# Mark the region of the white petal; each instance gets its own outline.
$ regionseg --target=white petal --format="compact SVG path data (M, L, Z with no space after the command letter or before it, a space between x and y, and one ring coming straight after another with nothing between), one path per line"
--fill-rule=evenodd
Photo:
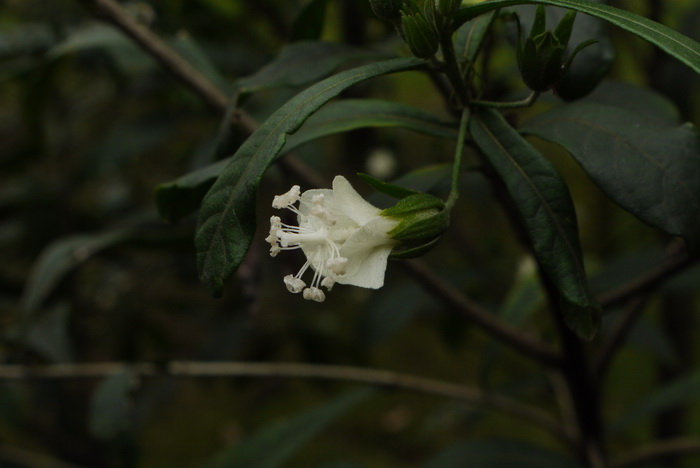
M340 249L340 255L348 259L346 274L335 278L337 283L376 289L382 287L384 283L384 278L388 257L396 242L388 236L387 232L396 225L396 221L380 217L377 217L350 237Z
M324 201L324 205L328 203L333 199L334 195L332 189L311 189L305 191L301 196L301 202L299 208L299 210L303 215L308 216L312 207L314 206L313 200L314 196L323 195Z
M359 195L348 181L343 176L336 176L333 181L333 200L326 200L327 207L333 204L333 212L337 214L342 213L360 225L364 225L379 215L380 209L372 205Z

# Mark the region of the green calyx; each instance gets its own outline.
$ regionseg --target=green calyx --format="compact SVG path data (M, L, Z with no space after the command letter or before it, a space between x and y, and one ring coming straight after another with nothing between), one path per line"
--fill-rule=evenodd
M398 224L388 233L390 237L401 242L399 248L392 256L396 257L407 258L420 255L432 248L449 225L450 219L449 211L442 200L430 194L417 192L400 200L393 206L380 212L382 216L398 220Z
M541 92L555 88L568 69L573 59L581 50L595 41L586 41L578 46L566 61L565 55L571 35L576 15L575 11L568 12L562 19L554 31L546 30L546 14L544 6L538 5L535 20L528 37L523 40L520 34L517 49L517 61L524 82L532 91Z
M392 238L401 242L392 252L391 257L401 259L418 257L424 254L437 244L442 234L449 225L450 219L449 210L441 199L432 195L385 182L363 173L358 173L360 178L378 191L395 198L399 199L395 205L382 211L382 216L398 220L398 224L387 234Z
M402 11L401 22L404 40L408 45L411 51L416 57L428 59L434 56L438 49L439 43L439 37L432 22L428 20L424 14L419 11Z

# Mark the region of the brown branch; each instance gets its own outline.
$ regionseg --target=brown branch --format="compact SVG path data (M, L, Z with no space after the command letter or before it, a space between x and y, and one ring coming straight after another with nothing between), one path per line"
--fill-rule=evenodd
M120 4L113 0L81 0L82 3L94 5L95 15L110 22L123 32L162 65L162 67L202 98L209 106L219 111L225 111L228 103L228 97L184 59L166 44L154 33L134 19Z
M33 366L9 365L0 365L0 380L102 378L128 371L132 371L142 377L172 376L177 377L199 377L222 378L229 377L300 378L321 379L362 383L381 387L411 391L439 397L454 399L470 404L484 406L507 413L537 425L568 443L565 433L558 421L544 411L509 398L482 391L473 387L384 370L378 370L347 366L323 365L296 363L205 362L189 361L173 361L163 365L146 362L131 363L115 362L60 364Z
M593 370L595 377L600 380L608 367L617 349L622 345L627 334L643 311L652 290L657 286L684 269L694 264L697 258L692 256L684 249L671 245L670 249L676 249L663 263L631 280L625 284L599 296L598 301L606 308L628 303L626 308L610 333L599 347L599 351L594 361Z
M455 288L445 282L423 263L416 261L404 261L401 266L408 272L430 293L461 314L481 327L488 333L500 339L505 343L546 365L558 367L561 363L560 355L554 350L530 335L509 325L471 300Z
M601 294L598 298L599 303L606 308L622 304L631 297L652 289L675 274L696 262L698 258L690 255L686 250L683 249L671 255L663 263L649 271L612 290Z
M630 467L651 461L663 457L671 455L681 455L696 454L700 453L700 438L694 437L685 437L676 439L659 441L635 450L625 455L616 458L611 465L614 468L625 468Z
M613 358L617 349L623 344L627 334L636 322L648 302L649 296L647 292L629 300L628 306L623 312L620 318L616 323L610 333L599 346L599 350L593 361L592 368L594 378L600 383Z

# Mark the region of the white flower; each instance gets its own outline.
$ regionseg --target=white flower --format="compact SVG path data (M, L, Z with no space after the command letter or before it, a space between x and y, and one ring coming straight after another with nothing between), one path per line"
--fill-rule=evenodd
M274 258L280 251L302 248L307 260L296 275L288 275L283 280L291 293L302 292L305 299L321 302L326 298L321 286L330 291L335 283L351 285L375 289L383 286L388 256L397 242L387 234L397 225L398 221L380 215L381 211L363 199L343 176L337 176L333 181L333 189L315 189L306 191L302 194L299 186L293 186L289 192L275 197L272 206L276 208L286 208L297 214L298 227L282 223L281 217L271 216L269 236L265 239L271 246L270 253ZM310 266L314 272L309 288L301 278ZM299 206L294 206L298 200Z

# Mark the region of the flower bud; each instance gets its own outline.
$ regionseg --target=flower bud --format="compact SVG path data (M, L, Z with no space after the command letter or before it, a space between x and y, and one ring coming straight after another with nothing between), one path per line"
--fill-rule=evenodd
M421 58L432 58L437 51L439 43L439 37L432 23L428 21L424 15L419 12L406 13L405 10L402 14L402 28L404 35L404 39L415 56Z
M576 15L576 11L571 11L564 16L554 31L546 30L546 15L544 6L538 5L536 17L529 35L524 41L520 36L517 48L517 61L523 80L528 87L534 91L540 92L555 88L566 72L573 59L577 53L593 41L587 41L579 45L567 60L564 59Z
M421 255L434 246L449 225L449 212L441 199L426 193L417 192L398 201L394 206L382 211L382 216L398 220L398 224L387 234L392 238L401 242L398 248L391 255L395 257L406 258Z

